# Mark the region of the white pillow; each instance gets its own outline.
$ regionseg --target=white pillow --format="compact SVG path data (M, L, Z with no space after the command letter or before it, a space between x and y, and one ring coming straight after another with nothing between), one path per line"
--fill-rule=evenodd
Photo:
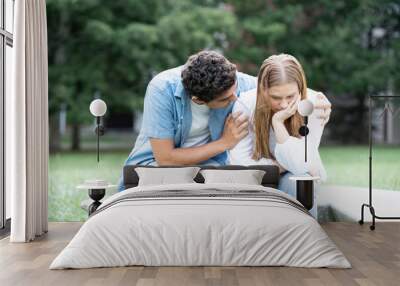
M266 172L262 170L216 170L211 169L207 170L203 170L199 172L204 178L206 183L227 183L244 184L257 185L261 185L264 176Z
M152 168L138 167L134 169L137 173L139 178L138 186L157 185L174 184L195 183L194 179L201 168L197 167L189 167L167 168Z

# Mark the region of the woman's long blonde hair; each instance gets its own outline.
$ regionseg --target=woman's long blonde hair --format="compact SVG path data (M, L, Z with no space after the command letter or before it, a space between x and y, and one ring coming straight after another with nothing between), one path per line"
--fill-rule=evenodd
M306 99L307 88L305 75L302 67L295 57L286 54L272 55L264 61L258 73L257 96L256 107L254 116L255 138L255 143L253 155L253 159L258 160L263 157L275 159L269 148L269 137L273 114L269 100L265 100L264 93L268 93L268 89L271 87L289 83L296 83L302 99ZM303 123L303 119L296 110L296 113L284 122L290 136L300 137L298 130Z

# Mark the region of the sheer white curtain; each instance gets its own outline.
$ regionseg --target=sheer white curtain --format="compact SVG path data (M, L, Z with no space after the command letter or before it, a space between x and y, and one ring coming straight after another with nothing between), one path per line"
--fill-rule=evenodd
M6 115L6 145L7 155L6 159L8 171L6 175L7 186L11 188L11 231L10 242L28 242L48 231L48 205L47 201L48 181L48 75L46 5L45 0L17 0L15 4L15 12L14 55L15 63L13 75L14 92L8 100Z

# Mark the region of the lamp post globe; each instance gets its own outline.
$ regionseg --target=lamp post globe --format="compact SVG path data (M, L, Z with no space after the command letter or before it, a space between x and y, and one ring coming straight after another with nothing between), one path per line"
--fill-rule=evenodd
M107 106L105 102L103 100L99 99L96 99L91 102L89 109L92 115L96 117L100 117L104 115L105 114L107 110Z

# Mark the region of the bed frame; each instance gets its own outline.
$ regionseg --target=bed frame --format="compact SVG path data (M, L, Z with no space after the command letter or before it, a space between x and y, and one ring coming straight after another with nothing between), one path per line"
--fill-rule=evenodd
M280 176L278 167L271 165L261 165L243 166L237 165L215 166L207 166L195 165L203 170L208 169L231 170L262 170L267 171L262 180L262 185L268 187L277 188L278 186ZM164 166L160 167L156 166L130 165L124 166L123 175L124 189L135 187L138 185L139 177L135 170L136 167L157 168L170 168L191 167L189 166ZM204 179L202 175L198 173L194 180L198 183L204 183Z

